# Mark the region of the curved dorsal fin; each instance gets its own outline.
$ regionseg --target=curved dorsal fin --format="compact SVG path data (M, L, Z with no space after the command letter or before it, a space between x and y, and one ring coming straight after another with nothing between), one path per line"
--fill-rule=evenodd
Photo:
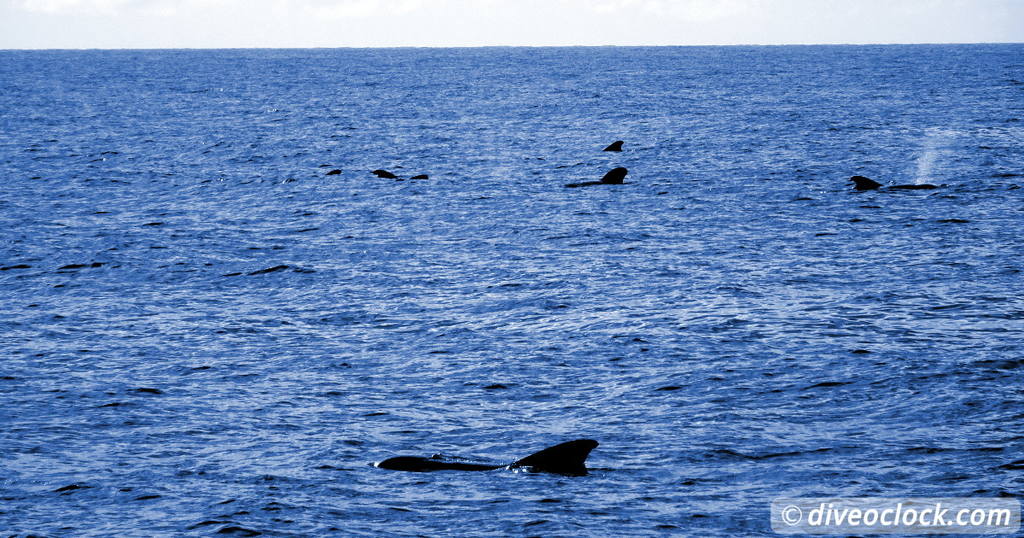
M578 439L549 447L514 462L509 467L528 468L532 470L568 475L587 475L585 461L591 451L598 446L598 442L590 439Z
M855 190L872 190L877 189L883 185L869 178L858 175L850 177L850 181L855 182Z
M627 168L621 167L617 167L607 172L600 181L600 183L607 184L622 184L624 179L628 172Z

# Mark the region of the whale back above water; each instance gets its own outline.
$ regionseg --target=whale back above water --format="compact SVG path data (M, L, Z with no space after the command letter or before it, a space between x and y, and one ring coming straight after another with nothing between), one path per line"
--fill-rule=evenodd
M859 175L855 175L849 179L855 184L854 188L857 190L872 190L877 189L883 185L869 178Z
M601 180L601 183L612 184L622 184L626 175L628 174L628 170L624 167L618 167L611 170L604 175Z
M592 181L577 183L570 183L563 186L567 188L573 188L597 185L623 184L625 176L628 174L628 170L623 167L617 167L607 172L600 181Z
M574 476L582 476L588 474L585 461L591 451L599 445L598 441L587 439L579 439L552 446L517 461L510 465L511 468L524 468L534 472L546 472Z
M875 190L882 188L889 190L927 190L938 189L939 186L932 184L907 184L883 186L882 184L864 176L855 175L849 179L855 184L854 188L859 191L870 190Z
M603 151L614 152L622 152L622 146L624 142L620 140L618 140L607 146Z
M443 470L479 471L500 469L507 466L502 464L492 464L437 454L428 458L411 456L402 456L389 458L375 464L377 468L413 472L429 472Z
M588 473L585 462L591 451L598 446L598 442L590 439L577 439L546 448L509 464L488 462L464 458L441 455L434 455L430 457L401 456L389 458L375 464L377 468L413 472L428 472L445 470L468 471L485 471L505 468L510 469L524 469L531 472L543 472L573 476L582 476Z

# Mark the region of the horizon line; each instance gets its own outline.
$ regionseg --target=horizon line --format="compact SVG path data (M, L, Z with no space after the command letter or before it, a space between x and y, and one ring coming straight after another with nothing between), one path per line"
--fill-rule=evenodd
M342 45L334 46L250 46L228 47L53 47L30 47L0 48L1 52L18 51L153 51L161 50L174 51L207 51L248 50L320 50L353 49L363 50L372 49L486 49L509 48L696 48L719 47L807 47L820 46L824 47L835 46L932 46L955 45L1022 45L1024 42L1004 41L983 41L981 42L889 42L839 43L741 43L719 44L677 44L669 45L631 44L627 45L617 44L591 45L568 44L560 45L525 45L519 44L497 45L403 45L381 46Z

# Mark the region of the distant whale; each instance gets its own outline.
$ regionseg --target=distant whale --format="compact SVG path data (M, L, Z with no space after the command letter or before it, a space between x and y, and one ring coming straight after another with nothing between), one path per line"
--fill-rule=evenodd
M614 142L606 147L603 151L614 152L621 152L622 150L623 141L619 140Z
M389 179L398 179L398 177L392 173L386 170L379 169L370 172L380 178Z
M892 190L925 190L938 189L939 186L932 184L906 184L904 185L893 185L885 187Z
M607 172L600 181L593 181L578 183L572 183L564 185L567 188L574 188L586 186L608 184L623 184L625 176L628 174L628 170L623 167L617 167Z
M858 175L850 177L850 181L854 182L856 190L872 190L877 189L882 186L881 183L879 183L866 177Z
M880 188L884 188L892 190L927 190L940 188L932 184L909 184L885 186L873 180L863 176L855 175L849 179L855 184L854 188L859 191L872 190L876 190Z
M572 476L583 476L589 474L584 462L589 454L600 443L589 439L578 439L549 447L511 463L496 463L450 456L435 455L428 458L411 456L401 456L389 458L374 465L379 468L392 470L416 472L428 472L446 470L469 471L484 471L500 469L522 469L531 472L544 472Z

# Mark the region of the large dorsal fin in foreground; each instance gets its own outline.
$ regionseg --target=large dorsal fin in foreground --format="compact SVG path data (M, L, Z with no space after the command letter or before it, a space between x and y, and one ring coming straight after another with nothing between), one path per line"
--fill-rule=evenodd
M591 451L598 446L598 441L587 439L578 439L549 447L516 461L508 467L513 468L527 468L532 471L548 472L566 475L580 476L588 474L585 461Z
M629 171L624 167L617 167L607 172L602 178L600 182L604 184L623 184L625 178Z

